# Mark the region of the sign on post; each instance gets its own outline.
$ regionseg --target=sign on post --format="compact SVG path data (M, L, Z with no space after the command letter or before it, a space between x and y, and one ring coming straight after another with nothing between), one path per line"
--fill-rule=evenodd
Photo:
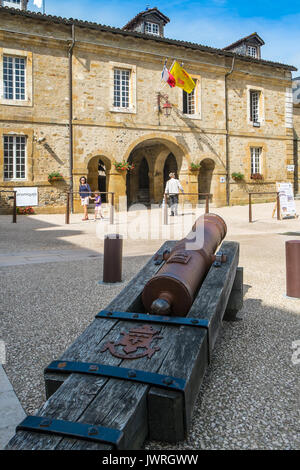
M36 187L17 187L13 189L16 191L16 204L18 207L31 206L38 206L38 188Z
M295 202L293 192L293 187L291 183L276 183L276 188L279 193L280 205L280 214L282 218L287 217L295 217L297 216Z

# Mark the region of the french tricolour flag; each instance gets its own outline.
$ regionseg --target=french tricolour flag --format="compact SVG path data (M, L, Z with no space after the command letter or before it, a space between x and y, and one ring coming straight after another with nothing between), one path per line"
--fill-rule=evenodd
M175 83L176 83L175 79L169 71L166 66L167 65L164 65L162 73L162 80L163 80L168 83L170 87L175 87Z

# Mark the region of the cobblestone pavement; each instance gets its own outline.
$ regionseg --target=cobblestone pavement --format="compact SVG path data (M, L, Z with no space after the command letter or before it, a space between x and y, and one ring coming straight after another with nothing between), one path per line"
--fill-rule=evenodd
M239 313L239 321L224 324L213 352L212 361L203 381L194 412L192 426L186 441L175 444L146 441L145 449L300 449L299 426L300 364L293 360L296 342L300 340L300 300L287 298L285 294L285 240L300 239L300 220L278 220L271 218L273 204L254 205L253 216L254 224L247 224L247 206L214 209L225 219L228 226L227 240L236 240L241 244L240 265L244 267L244 307ZM164 237L162 231L155 240L124 239L123 283L115 286L103 286L97 282L102 279L103 240L99 239L99 223L81 222L81 216L73 215L69 226L65 226L63 215L21 216L15 226L9 216L0 216L0 338L6 345L6 362L3 367L26 413L33 414L44 401L43 368L62 353L87 327L96 313L107 305L145 263L165 238L178 237L183 229L179 226L187 215L170 221L171 233ZM143 232L147 228L145 211L140 217ZM109 229L119 231L123 222L119 220L118 225Z

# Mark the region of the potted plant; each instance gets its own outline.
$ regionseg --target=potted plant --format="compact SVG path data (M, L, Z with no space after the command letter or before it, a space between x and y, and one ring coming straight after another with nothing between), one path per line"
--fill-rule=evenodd
M32 207L30 206L26 206L28 207L17 207L17 214L22 215L33 215L35 213Z
M192 162L190 166L190 170L192 171L196 171L200 169L201 164L199 163L194 163Z
M130 170L134 169L134 165L124 160L121 162L114 162L115 169L119 171L132 171Z
M243 180L244 180L244 174L243 174L239 172L233 172L232 174L232 178L237 182L239 182Z
M255 173L251 174L251 179L255 181L262 181L263 179L263 175L259 173Z
M48 182L51 183L56 181L60 181L63 180L63 176L58 172L51 172L48 176Z

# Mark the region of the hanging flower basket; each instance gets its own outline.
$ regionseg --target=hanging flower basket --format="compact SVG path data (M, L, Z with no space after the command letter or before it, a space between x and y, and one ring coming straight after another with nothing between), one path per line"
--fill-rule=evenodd
M58 172L53 172L48 175L48 182L50 183L58 181L62 181L63 180L63 176Z
M232 178L235 180L233 181L239 182L244 180L244 174L243 174L239 172L235 172L233 173L232 174Z
M130 170L134 169L134 165L129 163L130 162L123 161L121 162L114 162L115 169L119 171L132 171Z
M200 169L201 165L200 163L191 163L190 167L190 171L198 171Z

